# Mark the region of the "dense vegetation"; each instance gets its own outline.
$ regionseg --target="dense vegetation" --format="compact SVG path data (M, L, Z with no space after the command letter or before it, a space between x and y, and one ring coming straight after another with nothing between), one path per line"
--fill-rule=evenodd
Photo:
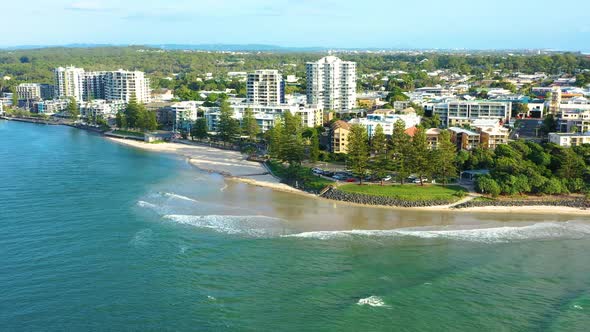
M457 176L457 166L456 162L457 156L456 147L451 141L450 133L446 131L441 132L437 149L429 149L426 134L426 129L420 126L412 137L405 132L405 124L400 120L395 123L393 133L389 139L385 136L380 125L377 125L375 134L369 142L365 126L359 125L352 125L350 131L348 149L348 161L353 174L361 180L367 176L381 179L388 174L394 174L401 185L413 173L423 186L426 178L434 177L445 184Z
M149 112L143 104L138 104L135 100L131 100L128 104L125 110L117 113L116 118L116 124L118 128L133 129L137 129L141 131L155 130L158 127L155 112Z
M476 190L495 196L502 194L506 195L527 194L559 194L588 192L590 188L590 145L586 145L569 148L563 148L553 144L547 144L541 145L533 142L515 141L507 145L500 145L495 150L477 149L470 154L463 154L465 158L462 162L465 168L483 168L490 169L491 174L479 177L476 181Z
M143 47L98 47L94 48L50 48L30 50L0 51L0 77L7 75L14 79L8 80L0 80L0 90L7 91L22 82L53 83L52 69L59 66L74 65L90 70L114 70L119 68L145 71L151 79L153 88L163 87L175 89L180 99L199 99L195 92L201 90L223 90L228 87L234 89L242 96L245 92L245 85L237 80L228 78L223 75L231 71L250 71L263 68L280 69L285 75L294 74L301 78L305 77L305 62L318 60L324 53L269 53L253 52L236 54L216 52L179 51L166 51L159 49ZM425 53L421 54L404 53L386 54L352 53L345 53L337 55L343 59L357 62L360 80L358 89L371 89L376 85L382 85L381 77L389 76L383 73L393 70L403 71L407 73L391 80L387 88L391 91L395 85L405 90L438 83L421 70L449 69L457 73L475 75L479 77L490 77L495 70L507 73L515 71L527 73L544 72L551 74L567 74L578 75L581 84L590 81L587 73L578 73L579 69L590 69L590 59L582 55L571 53L544 55L466 54ZM288 87L292 91L304 91L304 81L300 80L301 85ZM363 74L371 74L377 72L382 73L363 80ZM204 73L212 73L214 78L204 79Z

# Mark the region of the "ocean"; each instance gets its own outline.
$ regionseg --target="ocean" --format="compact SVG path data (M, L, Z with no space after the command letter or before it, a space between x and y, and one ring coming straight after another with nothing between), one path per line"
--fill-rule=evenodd
M590 219L584 216L451 213L364 208L289 194L229 181L218 175L201 172L179 157L147 152L116 144L98 135L67 127L0 121L0 331L170 330L261 331L587 331L590 324Z

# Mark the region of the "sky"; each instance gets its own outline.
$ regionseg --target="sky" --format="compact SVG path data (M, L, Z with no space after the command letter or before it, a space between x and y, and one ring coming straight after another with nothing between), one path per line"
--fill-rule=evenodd
M471 49L514 49L537 48L590 51L590 0L571 0L563 3L552 0L500 0L488 1L466 0L217 0L22 0L8 1L1 6L4 13L2 20L5 33L0 34L0 46L41 45L63 45L76 43L99 44L265 44L289 47Z

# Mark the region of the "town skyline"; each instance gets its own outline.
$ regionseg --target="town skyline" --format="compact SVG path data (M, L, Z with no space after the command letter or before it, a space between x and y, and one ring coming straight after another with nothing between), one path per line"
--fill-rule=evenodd
M587 2L573 1L568 15L557 15L551 10L549 2L526 0L515 3L504 0L498 1L492 6L460 0L442 3L429 0L418 3L402 3L395 1L369 0L361 7L353 3L332 1L254 0L244 3L233 0L188 2L184 1L166 2L157 0L147 3L134 0L122 4L113 0L53 1L34 0L25 10L17 3L5 4L5 11L22 14L8 16L4 22L9 26L20 26L17 32L3 36L0 48L31 45L46 46L60 46L74 44L145 45L177 44L192 45L210 44L223 45L276 45L287 48L396 49L455 49L478 50L507 49L549 49L563 51L590 51L586 41L590 39L590 27L585 16L590 7ZM47 15L65 18L47 24ZM96 22L98 29L83 29L89 22ZM27 16L27 24L22 24L23 15Z

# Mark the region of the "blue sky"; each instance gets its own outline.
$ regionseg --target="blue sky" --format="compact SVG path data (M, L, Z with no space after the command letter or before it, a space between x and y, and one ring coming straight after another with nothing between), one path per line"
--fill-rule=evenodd
M22 0L3 3L3 22L7 32L0 36L0 46L29 45L59 45L75 43L138 44L268 44L301 47L310 46L364 48L462 48L483 49L506 48L549 48L565 50L590 50L590 0L571 0L564 3L544 0L500 0L488 1L466 0L364 0L360 1L338 0L73 0Z

